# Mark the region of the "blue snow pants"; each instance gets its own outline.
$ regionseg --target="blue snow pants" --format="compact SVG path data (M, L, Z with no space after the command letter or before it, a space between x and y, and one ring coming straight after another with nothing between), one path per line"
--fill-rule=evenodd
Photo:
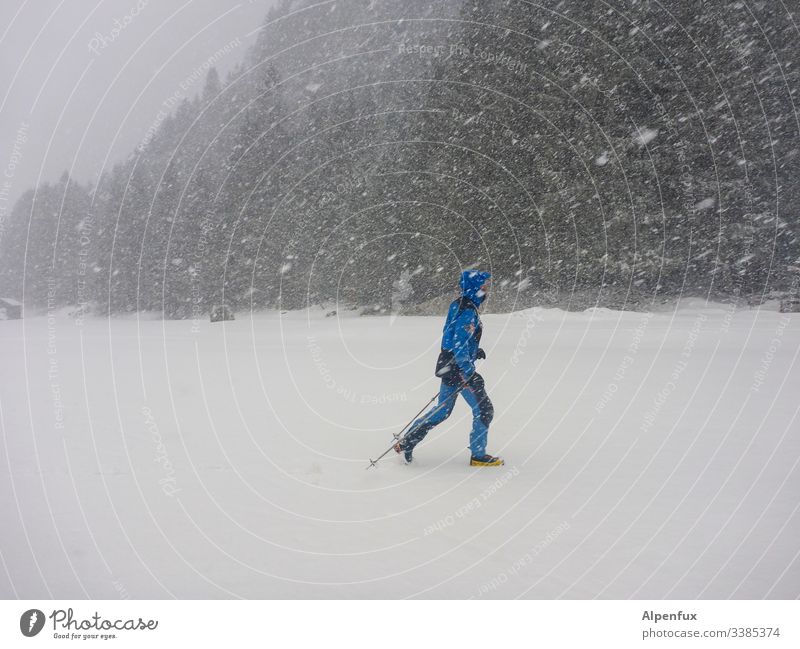
M492 404L486 392L483 378L475 372L460 392L472 410L473 416L473 422L470 438L470 449L473 457L485 456L489 424L492 422L494 412ZM459 385L451 385L442 380L437 404L425 414L414 422L402 442L403 448L414 448L427 434L432 428L445 420L450 416L456 401Z

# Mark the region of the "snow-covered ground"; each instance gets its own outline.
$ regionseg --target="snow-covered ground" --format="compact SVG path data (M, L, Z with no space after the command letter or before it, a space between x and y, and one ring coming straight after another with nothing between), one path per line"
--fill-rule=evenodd
M438 388L432 376L442 319L426 317L325 317L323 311L255 314L225 324L129 318L75 320L65 313L0 323L0 426L3 438L0 483L2 513L0 596L25 598L408 597L441 598L796 598L800 593L800 423L798 419L800 318L774 312L692 306L651 315L598 310L580 313L535 309L509 315L484 315L486 360L480 367L496 409L488 450L506 457L505 468L475 469L468 467L469 408L460 400L452 416L417 448L415 464L404 467L392 453L373 470L364 468Z

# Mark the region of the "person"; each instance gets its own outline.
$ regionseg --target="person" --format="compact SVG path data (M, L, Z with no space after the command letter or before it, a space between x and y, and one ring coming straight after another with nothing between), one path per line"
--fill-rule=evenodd
M475 371L475 360L487 357L479 345L482 334L482 324L477 311L487 296L490 273L476 270L463 271L460 278L461 296L450 305L443 331L441 351L437 360L435 373L441 380L438 402L433 408L414 422L405 436L395 444L394 449L398 454L402 453L407 463L412 463L414 449L424 438L431 429L448 418L453 410L458 394L462 395L472 410L473 419L470 437L471 466L485 467L502 465L504 460L486 453L488 431L494 412L492 404L486 392L483 377Z

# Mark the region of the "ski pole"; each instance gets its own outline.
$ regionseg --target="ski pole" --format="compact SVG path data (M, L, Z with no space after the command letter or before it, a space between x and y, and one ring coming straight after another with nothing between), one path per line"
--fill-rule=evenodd
M438 396L439 392L434 395L417 414L412 417L411 420L402 427L399 432L393 434L395 441L401 438L403 432L405 432L409 425L413 423L422 412L424 412ZM388 454L394 448L394 444L375 460L370 459L370 465L366 468L368 469L376 465L378 461Z
M395 441L396 440L400 439L403 433L410 424L414 422L419 415L439 396L438 391L429 401L398 433L394 434ZM365 468L368 469L377 465L378 461L384 457L394 449L394 444L387 449L387 450L374 460L370 459L370 464ZM467 386L467 382L463 382L456 391L447 399L454 398Z
M393 434L395 440L399 439L410 424L412 424L430 405L439 395L438 391L434 395L417 414L414 415L409 422L408 422L401 428L399 432Z
M424 412L433 401L440 395L438 391L415 416L397 433L393 434L395 440L398 440L402 435L406 428L417 419L418 416ZM455 396L463 390L463 388L467 387L467 381L462 380L462 381L459 387L450 397Z

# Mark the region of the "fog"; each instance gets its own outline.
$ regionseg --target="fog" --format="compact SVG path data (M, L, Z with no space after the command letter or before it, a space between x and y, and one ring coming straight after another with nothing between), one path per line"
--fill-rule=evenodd
M102 170L130 153L176 99L193 96L201 90L204 75L191 74L210 59L222 74L242 59L272 1L266 0L232 3L225 0L106 0L71 2L64 0L3 0L0 39L0 169L5 183L3 195L8 210L21 192L43 181L56 181L66 169L78 181L96 181Z

